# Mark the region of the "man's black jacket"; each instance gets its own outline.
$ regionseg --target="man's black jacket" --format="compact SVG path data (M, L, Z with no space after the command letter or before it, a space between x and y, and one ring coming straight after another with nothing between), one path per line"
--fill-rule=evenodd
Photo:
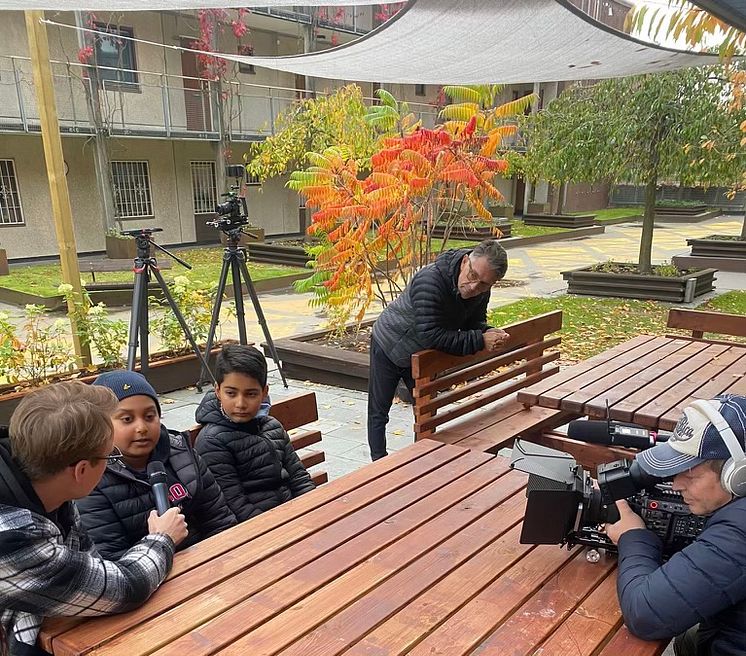
M470 355L484 348L483 331L489 327L486 323L486 312L490 294L489 290L471 299L464 299L459 295L457 282L463 257L470 253L470 249L444 251L435 262L418 271L402 294L383 311L374 325L373 336L392 362L399 366L408 367L413 353L430 347L453 355Z
M100 554L109 560L115 560L148 533L147 517L155 507L150 485L145 475L138 475L122 463L108 465L99 484L89 496L76 502L80 512L82 524L94 542ZM150 459L163 462L168 476L169 495L173 505L180 505L187 523L190 535L177 548L182 549L234 525L238 522L230 510L218 485L206 465L193 450L185 435L170 432L162 425L160 438Z
M286 432L278 420L270 416L255 417L252 421L237 424L224 415L214 392L209 392L202 401L195 415L198 423L203 424L196 443L196 449L210 469L221 488L228 504L240 522L248 519L315 488L309 474L302 464L292 445Z
M624 532L619 541L619 560L618 593L625 623L633 634L647 640L671 638L699 623L700 642L704 640L704 652L713 656L743 656L746 652L746 498L738 498L716 511L707 522L705 529L694 542L662 564L660 539L653 533L642 528Z

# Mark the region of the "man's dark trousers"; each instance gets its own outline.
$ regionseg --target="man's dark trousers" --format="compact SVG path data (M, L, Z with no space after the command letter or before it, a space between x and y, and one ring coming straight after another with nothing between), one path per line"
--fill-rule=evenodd
M368 393L368 416L367 423L368 437L372 460L376 460L387 455L385 430L389 419L389 413L396 391L399 380L403 380L410 392L414 389L414 381L412 377L411 367L402 367L395 364L387 357L384 351L374 338L371 338L370 357L370 367Z

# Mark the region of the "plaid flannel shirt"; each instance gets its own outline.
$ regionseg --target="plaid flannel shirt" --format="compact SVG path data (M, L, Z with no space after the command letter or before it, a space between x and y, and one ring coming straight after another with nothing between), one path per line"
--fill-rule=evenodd
M116 561L106 561L99 556L93 544L81 527L77 509L71 503L72 525L65 537L54 522L29 510L0 504L0 620L10 647L11 655L29 653L33 650L44 617L61 616L97 616L128 611L137 607L147 600L163 581L171 567L175 547L170 537L159 534L146 536Z

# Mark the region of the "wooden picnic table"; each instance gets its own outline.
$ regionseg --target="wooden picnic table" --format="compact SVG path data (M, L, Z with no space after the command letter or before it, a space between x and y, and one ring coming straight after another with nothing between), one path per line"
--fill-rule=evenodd
M111 656L231 654L235 655L438 654L535 654L563 656L604 655L652 656L662 653L666 643L638 641L623 626L615 590L616 560L611 556L593 564L586 561L584 549L519 544L522 517L524 513L526 475L511 470L505 458L424 439L404 449L178 554L170 578L140 610L118 616L85 621L65 619L46 622L41 644L56 655L91 654Z
M525 405L561 409L576 416L605 418L607 401L610 419L640 424L651 429L673 430L685 406L697 399L708 399L723 393L746 395L746 345L683 337L640 335L517 392L517 400Z

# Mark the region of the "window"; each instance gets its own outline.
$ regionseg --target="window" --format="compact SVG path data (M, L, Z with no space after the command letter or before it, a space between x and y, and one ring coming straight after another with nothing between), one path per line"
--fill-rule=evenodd
M426 85L422 84L416 84L415 87L415 95L418 96L426 96Z
M247 186L261 186L261 181L258 174L252 174L246 171L244 178L244 184Z
M94 40L95 62L99 68L97 72L98 79L105 88L123 90L139 91L134 48L134 41L130 40L133 36L133 28L96 23L95 28L112 36L96 34Z
M211 161L193 161L191 164L191 172L193 203L193 210L194 214L201 214L214 213L217 203L216 180L216 172L215 163Z
M25 223L23 217L14 162L13 160L0 160L0 225L22 225Z
M114 199L118 218L129 218L152 217L153 213L148 161L111 161Z
M254 65L252 64L243 63L239 62L238 67L239 73L250 74L257 74ZM238 45L238 54L244 56L254 56L254 47L251 45Z

